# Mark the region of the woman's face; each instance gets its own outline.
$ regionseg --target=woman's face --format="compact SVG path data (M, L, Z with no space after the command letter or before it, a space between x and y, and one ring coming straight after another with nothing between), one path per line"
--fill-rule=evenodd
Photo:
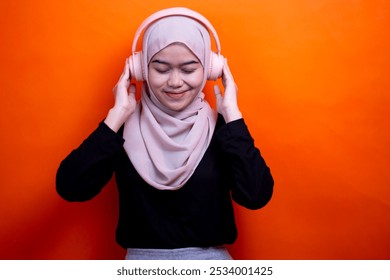
M150 61L148 68L148 73L149 85L158 100L169 109L176 111L180 111L187 107L194 99L202 89L204 74L204 70L202 65L198 59L185 45L178 43L174 43L163 49L154 55Z

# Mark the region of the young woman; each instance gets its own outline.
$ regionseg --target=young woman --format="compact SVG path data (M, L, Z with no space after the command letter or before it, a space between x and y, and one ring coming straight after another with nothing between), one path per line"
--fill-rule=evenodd
M205 100L202 91L210 74L211 63L216 54L211 51L211 38L206 24L200 20L194 11L179 8L179 14L177 10L164 10L164 15L150 23L143 36L143 46L140 58L144 79L140 102L135 99L136 87L130 81L135 71L134 56L127 59L122 75L114 88L115 104L105 119L89 137L63 160L57 172L57 193L67 201L87 201L96 196L115 173L119 197L119 218L116 237L118 244L127 250L126 259L232 259L224 245L233 243L237 236L232 201L250 209L258 209L266 205L271 198L273 190L273 179L245 124L237 104L237 88L227 63L223 56L220 72L224 88L223 95L218 86L213 87L217 102L215 112Z

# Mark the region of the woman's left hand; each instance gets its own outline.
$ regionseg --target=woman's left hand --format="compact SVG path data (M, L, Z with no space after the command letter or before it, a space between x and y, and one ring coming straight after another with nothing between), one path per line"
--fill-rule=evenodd
M227 63L226 58L223 68L222 79L222 83L224 87L224 92L223 95L218 85L214 85L214 91L216 98L216 102L217 110L224 118L226 123L242 118L242 115L238 107L237 100L237 95L238 89L235 83L232 75Z

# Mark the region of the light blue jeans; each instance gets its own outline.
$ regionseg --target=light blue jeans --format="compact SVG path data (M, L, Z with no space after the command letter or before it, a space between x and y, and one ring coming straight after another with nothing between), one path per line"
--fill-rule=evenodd
M204 248L200 247L193 247L174 249L151 249L129 248L127 249L126 260L233 260L226 248L222 246L218 247L208 247Z

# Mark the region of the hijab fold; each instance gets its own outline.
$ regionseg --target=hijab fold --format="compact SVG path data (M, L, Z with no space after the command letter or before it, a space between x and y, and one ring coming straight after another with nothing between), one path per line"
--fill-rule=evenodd
M125 123L123 136L125 140L124 148L131 162L141 177L150 185L159 190L176 190L182 187L189 179L200 162L210 143L215 127L217 116L204 98L204 93L200 91L191 104L181 111L174 111L167 108L157 99L148 84L148 77L142 87L141 101L137 104L136 110ZM143 48L142 57L144 65L148 65L153 56L161 50L173 43L184 43L194 54L204 66L203 88L207 79L207 67L210 57L210 37L206 28L196 21L184 16L174 16L161 19L150 26L145 32L143 40Z

